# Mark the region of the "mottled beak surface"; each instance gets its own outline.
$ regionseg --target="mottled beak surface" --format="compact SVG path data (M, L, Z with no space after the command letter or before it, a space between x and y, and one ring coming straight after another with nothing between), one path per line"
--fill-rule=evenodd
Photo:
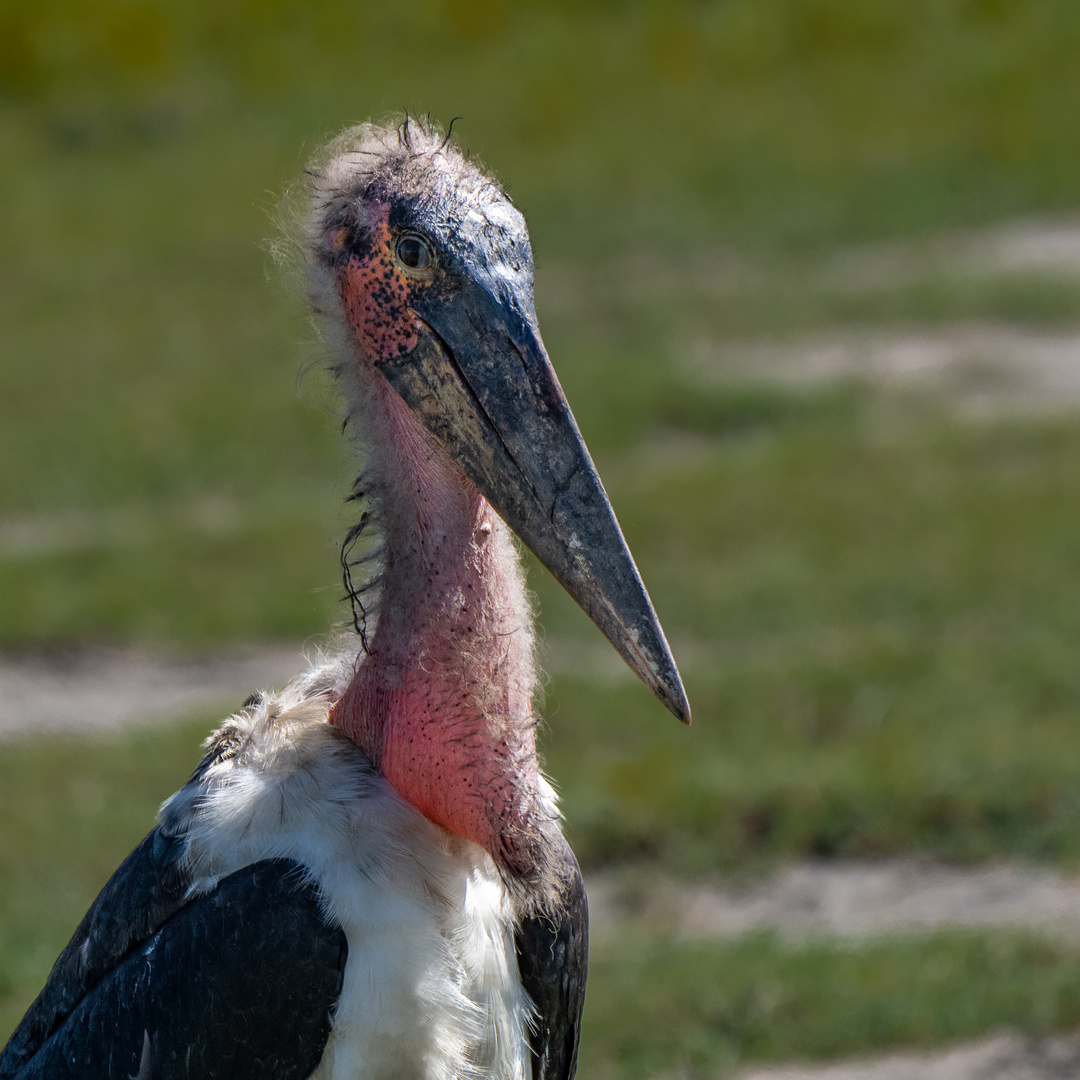
M412 306L418 332L418 344L406 354L380 362L380 370L447 449L492 506L600 628L628 664L675 716L689 724L690 710L674 659L603 487L543 345L532 310L531 289L518 288L513 276L490 271L472 277L466 287L417 297Z

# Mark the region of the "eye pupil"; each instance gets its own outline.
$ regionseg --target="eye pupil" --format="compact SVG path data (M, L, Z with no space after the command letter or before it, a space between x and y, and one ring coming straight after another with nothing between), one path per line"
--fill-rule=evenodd
M433 263L433 252L428 242L422 237L415 234L408 234L398 239L396 247L396 255L398 260L404 268L415 271L423 271L429 269Z

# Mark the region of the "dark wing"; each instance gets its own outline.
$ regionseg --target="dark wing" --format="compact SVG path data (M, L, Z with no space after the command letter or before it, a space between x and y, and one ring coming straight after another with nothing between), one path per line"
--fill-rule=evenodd
M516 931L516 948L521 979L537 1010L537 1023L530 1036L533 1063L532 1080L572 1080L576 1070L581 1018L584 1003L588 961L588 905L581 873L572 851L566 846L562 888L558 900L538 915L524 919Z
M190 882L178 862L184 844L156 828L139 844L106 885L54 966L49 980L0 1055L0 1080L211 1080L305 1080L319 1063L329 1034L331 1011L339 995L348 951L344 931L324 919L316 893L297 864L282 860L259 862L221 880L212 892L187 901Z

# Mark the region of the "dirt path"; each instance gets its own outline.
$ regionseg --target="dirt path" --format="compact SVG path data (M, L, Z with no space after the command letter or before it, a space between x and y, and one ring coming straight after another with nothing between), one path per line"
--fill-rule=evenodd
M725 937L767 929L795 939L821 934L847 939L926 932L947 927L985 928L992 926L1020 927L1080 938L1080 879L1044 870L1007 866L970 870L899 860L875 864L805 863L785 867L763 880L740 887L718 881L694 884L660 881L643 888L639 877L616 873L592 877L589 886L592 931L597 944L634 932L691 939ZM755 1068L740 1073L737 1080L1077 1080L1080 1076L1080 1037L1026 1038L1008 1034L999 1034L932 1052L890 1054L852 1062Z
M997 1036L934 1053L890 1055L882 1058L823 1066L790 1066L768 1069L756 1069L741 1073L738 1080L1076 1080L1080 1075L1080 1038L1023 1039L1015 1036Z
M767 929L795 939L818 935L848 938L924 933L948 927L975 928L997 926L1023 927L1080 940L1080 877L1064 875L1051 870L1007 865L975 869L957 868L904 859L875 863L800 863L783 867L765 879L741 886L721 881L690 883L653 879L644 887L638 874L616 872L594 876L589 883L591 919L598 941L632 931L659 936L693 939L728 937Z
M184 661L125 650L86 649L64 654L0 658L0 741L28 733L55 733L59 731L103 732L141 724L166 721L201 708L221 707L223 717L256 688L281 685L304 667L306 660L298 648L262 647L211 659Z
M803 863L783 867L766 878L739 886L719 880L691 884L653 879L646 885L629 871L595 875L588 881L593 940L600 945L631 933L690 939L725 937L766 930L796 939L820 934L845 939L922 933L948 927L985 928L995 926L1019 927L1080 939L1080 879L1041 869L1007 866L970 870L902 860L879 863ZM999 1033L977 1041L932 1052L890 1054L862 1061L749 1069L739 1074L738 1080L1075 1080L1080 1077L1080 1037L1033 1039Z
M699 342L692 350L687 372L706 381L724 382L735 374L798 383L856 378L887 387L917 389L954 404L961 414L974 417L1029 413L1048 413L1075 410L1080 403L1080 333L1049 333L990 323L956 323L925 330L906 330L896 335L873 330L814 334L800 341L778 343Z
M772 378L796 383L855 377L881 385L922 390L957 405L963 414L977 416L1070 410L1080 405L1080 331L1075 325L1053 331L1004 321L933 323L922 329L909 327L897 331L881 328L823 330L799 339L740 341L701 339L676 357L690 375L709 381L725 381L733 377ZM826 290L851 295L936 281L971 282L1027 280L1035 285L1074 284L1080 279L1080 221L1066 219L1057 221L1014 221L984 230L862 246L836 251L808 270Z

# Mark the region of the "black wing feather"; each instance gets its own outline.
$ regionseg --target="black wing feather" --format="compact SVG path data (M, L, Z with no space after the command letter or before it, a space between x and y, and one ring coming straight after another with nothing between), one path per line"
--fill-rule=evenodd
M304 1080L317 1066L329 1035L331 1012L340 992L348 950L344 932L324 919L315 890L296 863L280 860L256 863L222 880L214 891L186 902L189 882L177 863L179 842L155 829L131 854L102 891L54 967L47 984L0 1055L0 1080L212 1080Z
M184 845L155 828L129 855L105 885L55 963L47 983L29 1009L0 1056L0 1080L14 1076L95 985L140 944L148 940L157 929L184 904L190 880L177 864Z
M524 989L528 992L537 1010L537 1023L530 1036L533 1063L532 1080L572 1080L576 1070L588 961L588 906L583 880L575 857L566 845L562 888L557 902L537 915L523 919L515 935L519 969Z

